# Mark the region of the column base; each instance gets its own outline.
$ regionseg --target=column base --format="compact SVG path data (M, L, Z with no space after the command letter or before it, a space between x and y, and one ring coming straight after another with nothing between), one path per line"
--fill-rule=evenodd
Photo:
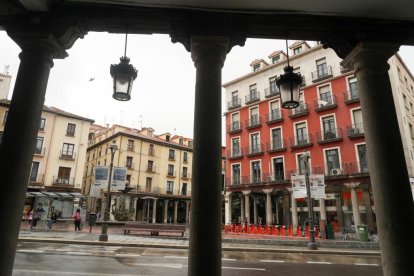
M317 250L317 244L315 243L310 243L312 242L308 243L308 249L311 250Z
M108 235L106 234L100 234L98 240L101 241L108 241Z

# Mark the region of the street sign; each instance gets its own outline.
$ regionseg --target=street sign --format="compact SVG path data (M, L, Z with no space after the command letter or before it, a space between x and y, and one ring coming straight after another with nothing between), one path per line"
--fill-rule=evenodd
M314 174L310 175L309 176L311 195L311 199L312 198L316 199L325 198L325 188L324 175L322 174L317 174L313 175ZM291 177L293 196L295 198L307 198L306 181L305 175L295 175Z

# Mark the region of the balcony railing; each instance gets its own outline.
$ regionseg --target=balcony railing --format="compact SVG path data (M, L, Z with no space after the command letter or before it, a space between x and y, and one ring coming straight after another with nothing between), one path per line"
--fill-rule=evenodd
M247 126L247 128L253 128L261 126L261 117L258 115L254 115L249 117L251 118L248 120L246 120Z
M191 194L191 190L174 189L170 189L164 188L154 187L150 190L142 190L143 186L140 190L139 188L138 191L144 191L149 193L167 195L177 195L190 196Z
M285 175L285 171L283 170L279 170L271 173L263 173L263 174L262 178L265 183L272 184L272 183L286 181Z
M54 176L53 179L53 185L68 185L73 186L75 178L73 177L62 177Z
M279 139L281 140L276 140L271 143L267 143L266 145L268 153L269 152L273 152L282 151L286 150L286 143L285 139Z
M354 124L347 126L347 133L348 137L353 138L361 137L364 136L364 130L363 123L356 123L358 124Z
M156 166L152 165L148 166L147 164L146 171L146 172L153 173L157 172L156 171Z
M256 91L257 90L252 90L249 95L245 96L245 104L249 104L260 100L260 92Z
M39 155L44 156L45 154L45 152L46 148L44 147L40 148L35 148L34 154L37 155Z
M134 152L134 145L127 145L127 151Z
M227 158L231 159L238 158L242 157L243 156L243 152L241 148L234 148L232 149L227 151Z
M234 133L242 131L242 123L239 121L235 121L227 125L227 132L232 133Z
M184 179L190 179L190 175L192 175L188 172L186 173L182 173L182 174L181 178Z
M300 103L298 107L291 109L289 109L289 117L292 118L302 116L309 114L309 105L306 103Z
M333 76L332 74L332 70L331 66L325 66L327 67L323 67L316 71L312 72L312 82L316 82L329 78Z
M251 145L249 148L248 155L253 155L262 154L263 152L263 144L258 144L254 145Z
M352 163L348 163L344 164L344 171L345 173L350 175L357 174L369 174L369 168L367 163L355 162L350 162Z
M125 167L127 167L129 169L133 169L135 166L134 162L129 162L125 161Z
M148 155L153 156L155 156L155 149L153 149L149 148Z
M241 107L241 99L238 97L233 97L231 101L227 102L228 110L234 109L240 107Z
M359 98L358 89L354 89L346 91L342 94L344 94L344 101L347 105L348 104L355 102L358 102L359 100Z
M59 158L61 159L68 160L74 160L76 155L74 152L61 151L60 154Z
M328 109L337 107L337 103L336 96L334 95L330 95L332 96L325 97L322 99L318 99L314 101L314 110L316 111L320 111Z
M307 134L305 135L298 136L292 137L290 139L290 145L292 148L296 148L310 146L312 145L312 136L311 134Z
M265 89L265 96L266 98L275 96L279 96L280 95L280 91L279 91L277 86L272 86L270 87Z
M29 185L40 185L40 186L44 185L44 174L39 174L35 175L30 175L29 180Z
M169 161L175 161L175 155L169 155L168 158Z
M167 176L170 177L175 177L176 175L176 171L173 171L167 170Z
M325 143L339 141L343 139L342 135L342 131L341 128L337 128L335 129L331 129L317 132L316 135L316 142L320 144Z
M272 109L270 113L266 115L266 122L267 124L279 122L283 121L283 118L282 113L280 109L274 109L273 111Z

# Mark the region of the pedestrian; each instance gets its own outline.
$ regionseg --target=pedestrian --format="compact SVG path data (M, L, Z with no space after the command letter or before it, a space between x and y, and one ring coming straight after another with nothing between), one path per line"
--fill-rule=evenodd
M73 217L74 218L75 230L76 232L80 232L80 229L82 218L80 211L80 209L77 209L76 212Z
M37 225L38 221L42 218L43 214L46 211L43 208L42 203L39 203L38 206L35 211L33 215L32 223L32 227L30 228L34 229Z
M57 212L54 210L52 210L51 217L48 223L48 229L50 230L52 229L52 225L57 222Z

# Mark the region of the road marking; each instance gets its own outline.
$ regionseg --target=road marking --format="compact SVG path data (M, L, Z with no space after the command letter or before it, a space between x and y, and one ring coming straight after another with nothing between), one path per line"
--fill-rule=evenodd
M17 252L22 253L43 253L46 251L42 250L38 250L24 249L19 249L21 250L17 250Z
M186 256L164 256L164 258L171 258L184 259L188 259L188 257Z
M78 252L72 251L68 251L66 252L65 253L65 254L70 255L76 255L83 256L92 255L92 253L88 252Z
M129 265L140 266L160 267L167 268L173 268L180 269L184 268L184 265L180 264L174 264L156 263L128 263Z
M307 261L308 264L333 264L330 262L323 262L311 261Z
M286 261L282 260L260 260L260 262L268 262L279 263L283 263Z
M117 257L140 257L140 255L134 254L124 254L118 253L114 255Z
M374 264L360 263L354 263L354 265L363 266L379 266L379 264Z
M57 270L52 271L34 270L14 269L13 272L31 273L29 275L37 274L42 275L78 275L83 276L81 275L88 276L112 276L115 274L101 273L89 273L83 272L63 271L55 271ZM120 276L136 276L136 274L118 274L118 273L115 275ZM144 276L152 276L150 275L141 275Z
M236 259L230 258L222 258L222 261L236 261Z
M264 271L267 269L261 268L251 268L235 267L224 267L223 265L222 269L227 269L242 270L247 270L260 271Z

